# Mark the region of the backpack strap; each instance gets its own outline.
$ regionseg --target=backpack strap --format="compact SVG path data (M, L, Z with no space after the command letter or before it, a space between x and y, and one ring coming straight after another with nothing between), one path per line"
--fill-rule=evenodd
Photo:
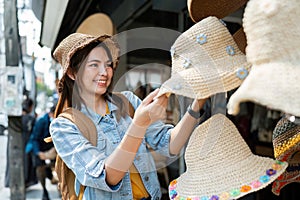
M93 146L96 146L97 144L97 131L95 126L92 120L80 111L74 108L70 108L72 107L65 109L64 112L61 113L57 116L63 117L70 120L71 121L76 125L82 134L87 140L91 142Z
M70 120L71 121L77 126L81 133L86 139L90 141L93 146L97 146L97 131L95 126L92 120L80 111L76 109L69 107L57 116L63 117ZM67 169L65 165L61 164L57 164L56 167L61 166L61 168L56 170L60 174L62 170L64 172L62 173L67 173L65 177L58 175L63 178L60 180L62 184L60 185L67 187L68 194L62 194L64 195L68 195L71 200L74 199L82 200L84 191L85 190L85 186L81 184L80 186L80 190L77 198L75 195L77 193L75 193L73 185L75 181L75 175L68 169ZM43 140L46 142L50 142L52 141L52 137L48 137ZM57 161L58 162L63 162L61 158L58 155L56 159Z
M57 116L63 117L70 120L71 121L76 125L84 137L91 142L93 146L97 146L97 131L95 126L92 120L80 111L76 109L69 107ZM120 98L126 107L126 110L128 114L132 119L134 115L134 108L128 99L121 93L113 93ZM72 185L75 181L75 177L74 173L71 173L67 174L68 179L63 180L61 181L66 183L61 185L66 185L68 188L68 191L72 191L68 194L75 194L74 187L69 187L68 186ZM86 187L84 185L80 185L80 190L78 196L79 197L73 196L71 196L70 199L76 199L80 200L83 198L83 194ZM52 137L48 137L43 140L46 142L52 142ZM59 165L64 167L63 168L63 169L58 169L59 172L59 170L63 170L65 173L70 171L66 169L65 165ZM63 162L59 156L57 154L57 161L59 162Z
M68 107L70 108L66 108L63 112L58 115L58 117L63 117L70 120L71 121L76 125L84 137L91 142L93 146L96 146L97 144L97 131L95 126L92 120L80 111L74 108ZM43 140L46 142L50 142L52 141L52 137L48 137Z

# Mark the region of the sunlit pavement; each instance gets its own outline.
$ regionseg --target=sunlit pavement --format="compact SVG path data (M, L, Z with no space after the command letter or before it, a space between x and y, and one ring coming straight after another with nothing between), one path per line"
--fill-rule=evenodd
M6 156L7 136L5 135L0 135L0 161L1 159L0 166L0 199L3 200L10 200L10 189L4 187L5 174L6 162ZM32 186L26 189L26 200L41 200L42 198L42 188L40 184L40 183L37 184ZM51 200L60 200L59 194L57 190L57 185L52 185L50 181L50 180L47 179L47 187L49 194L49 196Z

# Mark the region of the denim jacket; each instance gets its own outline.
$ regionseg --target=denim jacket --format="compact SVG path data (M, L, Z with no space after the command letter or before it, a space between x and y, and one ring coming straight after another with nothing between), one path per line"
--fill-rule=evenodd
M83 199L87 200L104 199L106 200L111 199L116 200L120 199L125 200L133 200L129 173L127 173L121 181L116 186L109 186L106 182L106 172L104 168L105 159L111 154L121 141L132 120L129 116L122 118L117 122L115 114L117 106L109 102L108 105L110 110L110 114L105 116L101 116L90 110L86 110L84 106L81 111L90 117L93 121L97 129L98 135L97 147L92 146L82 135L76 125L67 119L60 117L53 120L50 126L50 132L55 146L58 153L70 169L72 169L76 176L75 187L75 191L79 193L80 183L86 186ZM144 185L152 199L161 199L160 185L158 179L154 161L146 144L147 144L154 150L167 157L172 157L169 152L169 148L170 132L173 127L172 125L167 125L160 121L150 125L134 159L134 163L141 176ZM131 103L135 109L139 106L141 100L131 92L128 91L123 93Z

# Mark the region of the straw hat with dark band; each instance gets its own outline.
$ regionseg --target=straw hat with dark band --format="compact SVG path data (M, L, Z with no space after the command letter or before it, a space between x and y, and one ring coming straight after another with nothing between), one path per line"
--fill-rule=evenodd
M288 184L294 182L300 182L300 126L292 122L288 119L284 117L277 124L273 132L273 140L274 154L275 158L281 161L285 161L289 163L289 165L285 172L275 180L272 186L272 192L277 195L279 195L282 188Z
M189 14L191 18L194 22L197 22L209 16L215 16L220 19L225 17L230 14L236 11L241 7L246 4L247 0L188 0L187 3Z
M197 127L192 134L186 149L185 158L187 169L180 177L170 183L169 188L169 193L170 199L237 199L248 194L264 188L271 183L284 172L287 166L287 162L282 162L266 157L254 155L251 151L233 123L223 114L216 114L202 124Z
M207 17L194 25L179 36L171 48L172 64L172 69L171 78L162 84L159 94L172 93L192 98L205 98L218 93L229 91L239 86L247 75L250 69L250 64L246 62L246 56L239 49L232 36L224 24L217 17Z
M237 90L230 98L227 106L229 114L237 115L239 111L239 104L242 102L251 101L266 106L271 109L277 110L300 117L300 86L299 82L300 72L300 36L299 38L300 28L299 18L300 14L300 0L294 0L285 1L279 0L250 0L245 9L243 21L243 25L247 40L246 55L247 59L252 65L251 71L249 75Z
M120 50L118 45L111 36L106 35L98 36L94 36L85 34L77 33L73 33L64 39L58 46L55 50L53 54L53 55L57 62L61 64L64 74L70 66L70 60L75 53L79 50L85 47L94 42L104 43L108 48L110 51L114 64L115 68L118 62Z

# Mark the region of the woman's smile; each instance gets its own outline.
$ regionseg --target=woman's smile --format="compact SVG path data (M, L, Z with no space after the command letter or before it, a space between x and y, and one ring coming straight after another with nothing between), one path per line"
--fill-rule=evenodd
M96 82L97 86L100 87L106 87L107 79L99 79L101 80L97 80L93 81Z

